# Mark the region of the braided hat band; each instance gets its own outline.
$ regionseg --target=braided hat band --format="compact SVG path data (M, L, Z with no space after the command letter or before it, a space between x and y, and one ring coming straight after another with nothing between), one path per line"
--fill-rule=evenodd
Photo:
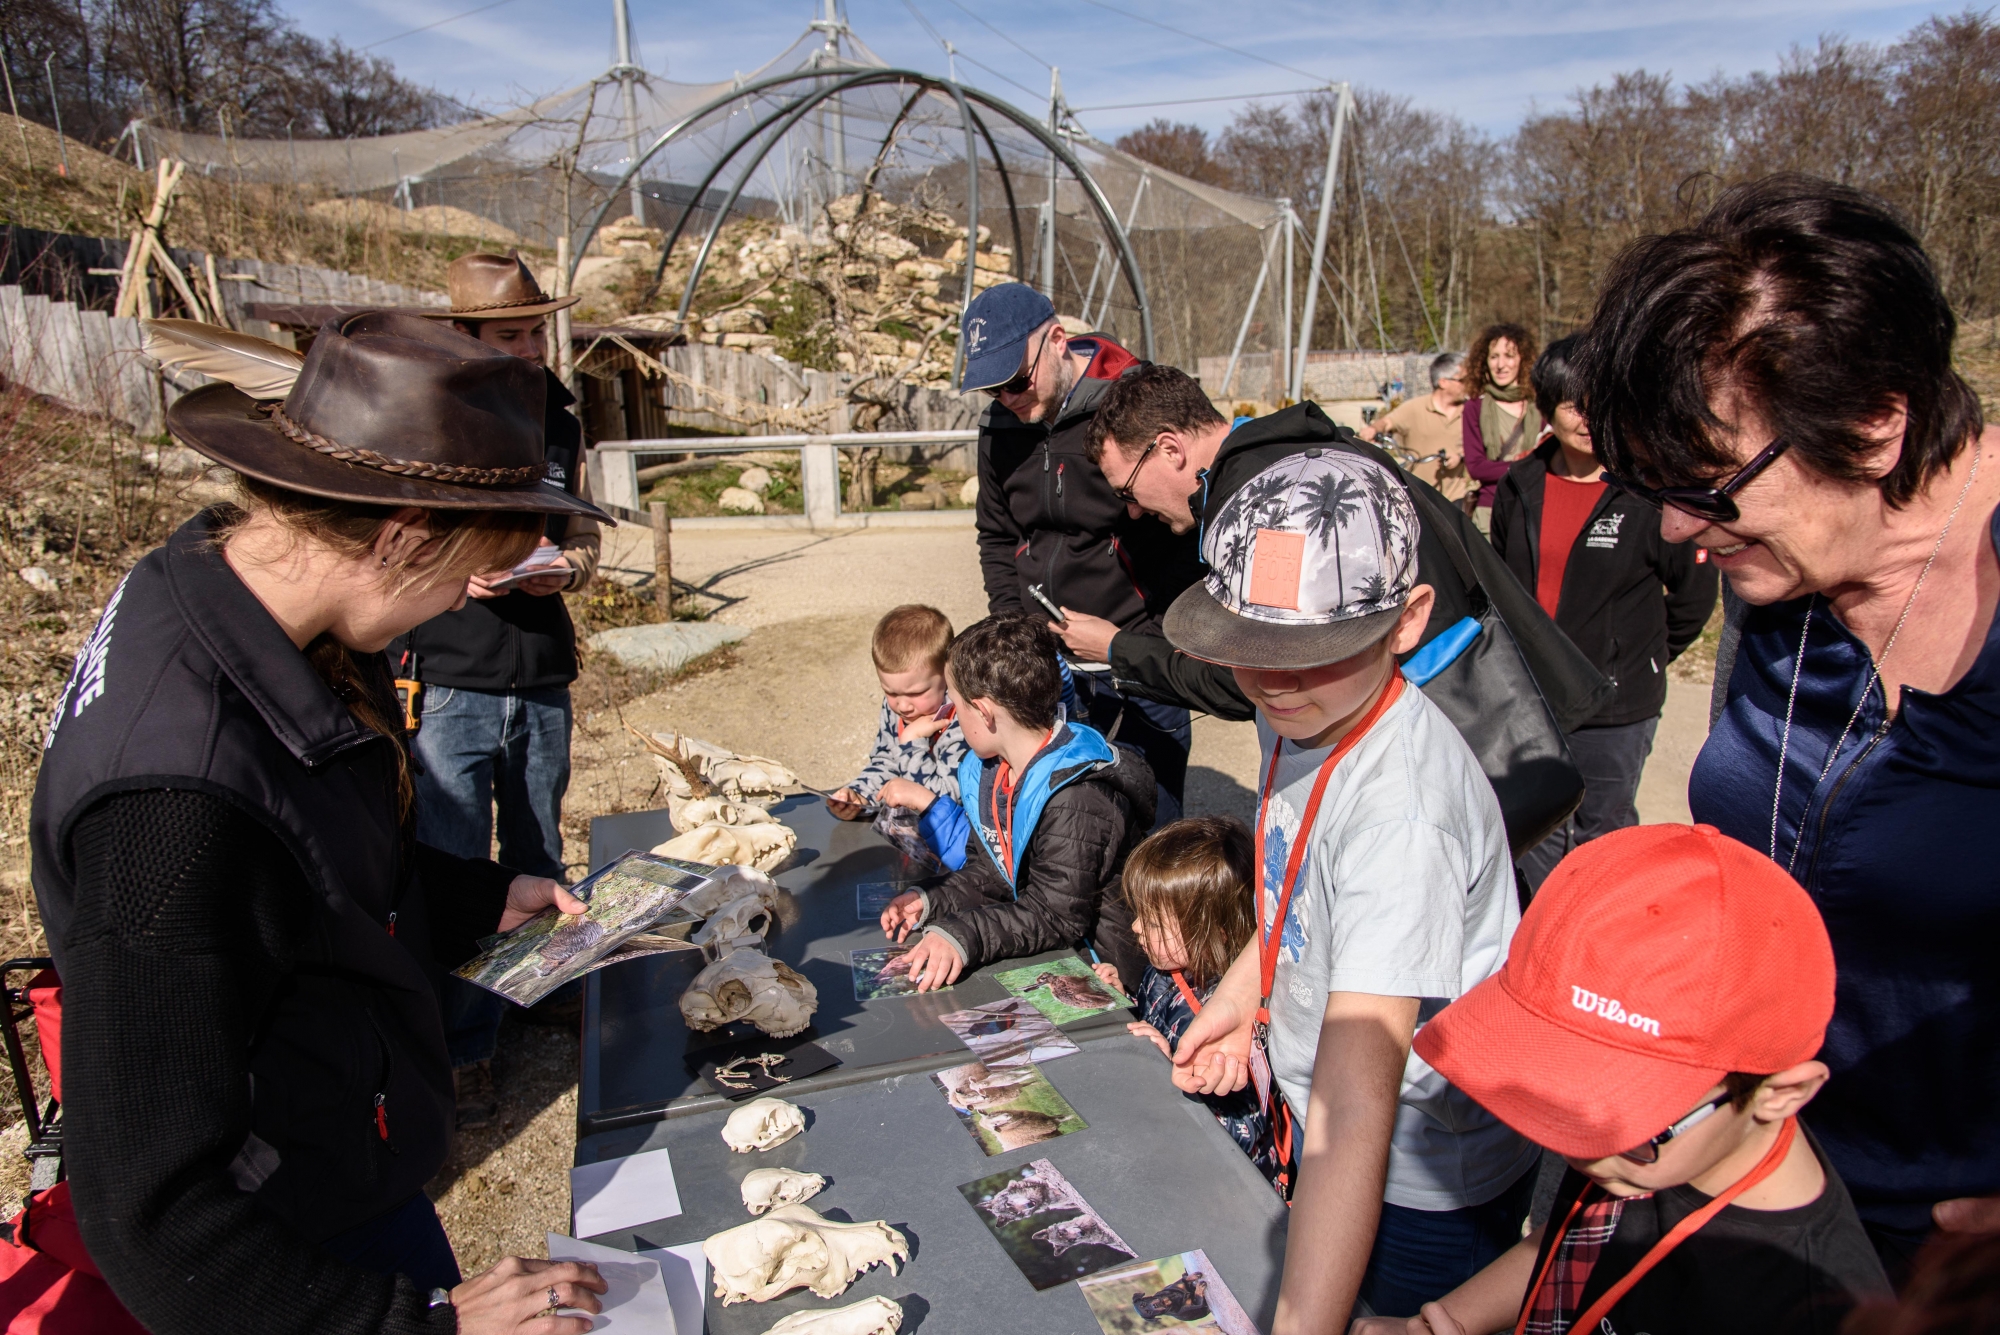
M395 459L364 448L350 448L312 432L296 423L284 413L281 404L273 402L258 405L286 437L338 461L366 466L387 473L444 482L488 486L520 486L541 478L545 470L539 467L490 468Z

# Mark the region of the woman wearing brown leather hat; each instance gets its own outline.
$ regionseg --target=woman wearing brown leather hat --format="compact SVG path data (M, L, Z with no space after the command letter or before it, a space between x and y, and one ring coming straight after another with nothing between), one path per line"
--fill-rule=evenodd
M374 311L322 329L307 357L206 326L158 321L148 345L159 356L227 381L188 394L168 411L175 436L241 475L241 501L196 515L127 575L80 653L45 746L32 823L34 886L66 992L66 1161L81 1234L104 1277L137 1319L154 1332L584 1332L590 1322L552 1309L596 1310L604 1285L590 1267L511 1258L464 1282L423 1186L444 1163L454 1102L433 981L485 936L548 908L583 909L555 881L437 852L413 838L411 767L382 650L396 635L465 599L468 576L520 560L554 514L595 514L589 504L544 481L542 374L530 364L420 317Z

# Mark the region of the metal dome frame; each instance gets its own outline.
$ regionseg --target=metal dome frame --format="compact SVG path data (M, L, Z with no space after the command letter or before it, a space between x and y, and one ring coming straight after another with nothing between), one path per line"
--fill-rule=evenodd
M812 67L750 81L700 106L670 125L633 161L591 217L573 248L565 283L572 290L585 251L612 208L655 155L710 116L747 97L796 84L813 85L757 121L725 148L689 198L664 243L648 296L659 288L670 256L711 187L730 164L776 127L750 158L709 225L686 284L676 315L676 328L684 327L701 277L724 222L767 156L810 111L847 91L881 85L907 86L914 89L886 130L864 183L871 186L902 123L926 93L943 92L956 102L966 136L967 216L961 318L974 296L979 212L979 142L983 139L1001 182L1014 238L1013 277L1023 282L1024 247L1010 171L978 107L1001 117L1039 142L1078 181L1114 248L1139 311L1143 356L1153 358L1153 324L1144 279L1124 228L1096 180L1069 146L1039 121L1004 100L956 81L904 68L840 64ZM963 350L955 354L954 379Z

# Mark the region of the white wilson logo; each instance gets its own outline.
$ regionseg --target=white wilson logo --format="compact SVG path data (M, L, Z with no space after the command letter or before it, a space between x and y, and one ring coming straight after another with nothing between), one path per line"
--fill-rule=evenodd
M1594 1013L1614 1023L1635 1029L1656 1037L1661 1035L1660 1023L1655 1019L1627 1012L1619 1001L1601 996L1592 991L1572 984L1572 1004L1577 1009Z

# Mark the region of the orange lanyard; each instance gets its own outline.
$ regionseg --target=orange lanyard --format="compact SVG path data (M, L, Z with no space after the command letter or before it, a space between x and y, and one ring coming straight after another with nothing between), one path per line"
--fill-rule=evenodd
M1704 1226L1730 1202L1774 1173L1790 1151L1797 1130L1794 1118L1786 1118L1775 1141L1755 1168L1703 1207L1685 1218L1651 1248L1638 1263L1568 1327L1575 1332L1593 1332L1610 1311L1638 1282L1690 1236ZM1565 1235L1590 1192L1586 1189L1572 1206L1553 1239L1543 1265L1528 1293L1514 1335L1524 1335L1537 1296L1560 1252Z
M1171 970L1171 977L1193 1014L1199 1014L1203 1008L1202 1002L1195 994L1186 981L1181 970Z
M1399 696L1405 683L1399 667L1395 669L1384 691L1359 723L1343 737L1320 767L1290 850L1273 922L1266 928L1262 920L1266 869L1264 846L1268 806L1279 765L1284 739L1275 741L1260 798L1255 850L1259 890L1257 901L1259 920L1260 996L1256 1017L1256 1033L1261 1040L1270 1024L1269 1000L1272 993L1283 928L1323 794L1337 765L1365 736Z
M1013 881L1015 870L1012 830L1014 802L1008 762L1002 758L997 770L992 799L993 828L1000 850L1003 868L1009 881ZM1038 755L1048 746L1055 730L1052 726L1034 753ZM1003 805L1001 799L1004 790L1009 800Z

